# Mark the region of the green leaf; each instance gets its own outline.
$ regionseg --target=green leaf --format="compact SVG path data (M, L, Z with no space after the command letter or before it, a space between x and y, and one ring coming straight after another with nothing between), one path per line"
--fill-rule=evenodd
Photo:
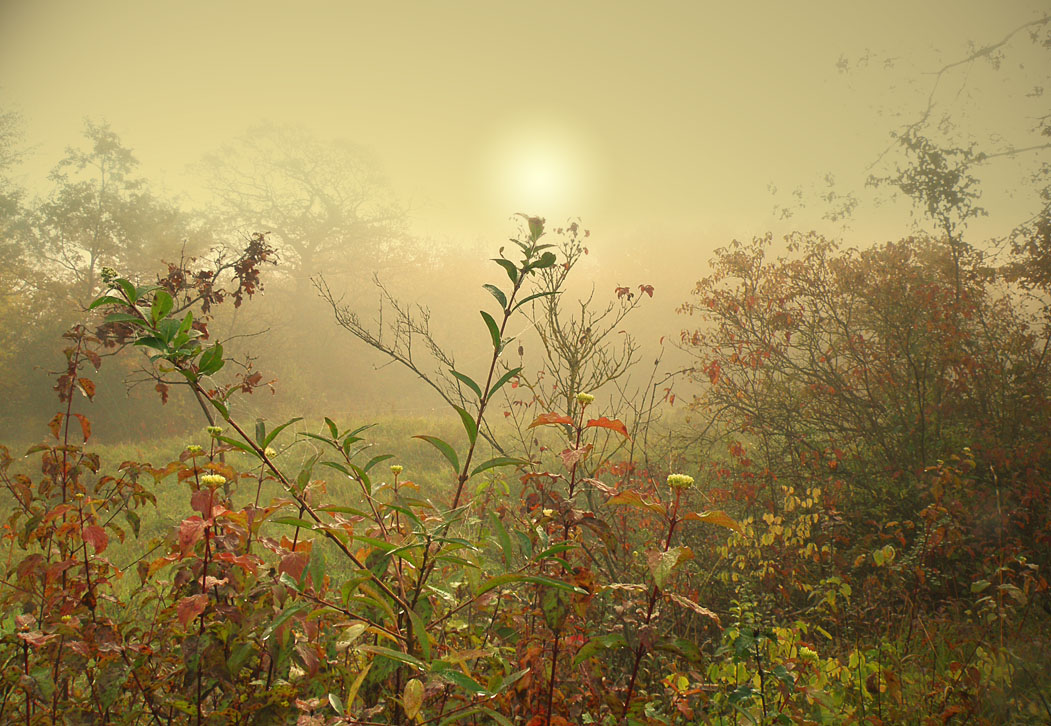
M543 269L548 268L554 265L556 261L556 255L551 252L544 252L541 256L539 260L530 266L534 269Z
M500 305L502 310L507 309L507 300L505 295L496 285L486 284L482 286L491 293Z
M491 578L481 585L476 595L480 595L493 589L510 583L523 582L546 586L579 594L588 595L587 591L565 582L542 576L528 575L516 573L509 573Z
M491 524L502 550L505 566L510 567L513 552L511 541L506 529L496 513L490 512L490 518Z
M437 675L441 678L461 688L466 691L471 695L480 695L487 696L491 695L489 691L479 683L462 672L452 668L437 671Z
M471 475L473 476L486 470L498 467L523 465L529 463L524 460L510 457L499 456L488 460L480 464L472 470Z
M412 609L408 609L408 613L414 635L420 646L421 655L423 656L424 661L430 661L431 657L431 650L430 637L427 631L426 624L420 616Z
M330 432L332 439L338 438L338 428L336 424L329 418L325 416L324 421Z
M227 407L224 402L217 399L212 398L208 401L219 411L224 420L229 421L229 412Z
M531 241L535 243L544 233L544 219L536 216L527 217L527 220Z
M173 300L169 293L163 290L158 290L155 295L151 308L150 316L154 323L166 317L173 307Z
M261 448L266 448L276 437L280 432L289 426L303 419L300 417L296 417L277 427L268 434L265 437L261 444Z
M490 397L506 383L506 382L520 373L522 369L521 366L508 371L497 380L490 390Z
M328 700L330 705L339 716L344 716L346 712L342 701L338 695L334 693L328 693Z
M222 357L223 351L221 344L217 343L214 346L206 350L201 356L198 365L199 372L203 375L211 375L222 368L225 362Z
M480 311L481 314L489 330L494 348L499 350L500 346L500 332L499 327L496 322L490 314L484 311Z
M610 649L625 648L629 646L623 633L610 633L605 635L593 637L578 650L573 660L573 667L577 666L589 657L593 657L601 651L603 652Z
M453 369L449 369L451 374L470 388L478 397L480 400L482 397L482 393L481 389L476 382L464 374L460 373Z
M369 517L370 515L364 511L353 507L338 505L331 505L327 506L318 507L316 511L334 513L344 513L351 514L356 516Z
M159 286L153 285L144 285L134 289L134 300L137 302L141 300L150 293L160 289Z
M501 258L495 258L492 260L502 267L503 267L507 274L513 284L517 284L518 280L518 270L515 264L509 260Z
M531 668L526 668L510 674L505 677L497 677L496 681L491 687L489 691L495 695L504 691L523 677L531 672Z
M689 547L682 546L668 549L667 551L651 551L647 553L647 563L657 587L662 589L672 574L681 563L694 558L694 554Z
M217 436L217 440L230 445L250 455L256 456L256 452L248 445L240 441L224 436Z
M474 419L469 412L462 408L454 405L455 409L460 416L464 427L468 436L469 442L472 446L474 444L477 437L478 431L477 425Z
M384 461L394 458L394 454L382 454L374 457L367 462L363 468L363 472L368 472L371 468Z
M353 706L357 694L365 678L372 666L372 662L369 662L361 671L349 689L347 699L346 708L349 709Z
M296 614L304 611L310 609L312 603L304 602L297 602L285 609L281 614L277 616L263 632L262 639L266 640L287 621Z
M145 327L145 324L139 315L128 313L117 312L108 314L104 320L105 323L130 323L135 324L141 327Z
M304 529L313 530L315 525L315 522L295 517L286 516L288 517L280 517L271 519L270 522L277 524L284 524Z
M96 299L89 305L88 310L92 310L103 305L116 304L116 305L127 306L127 302L123 299L118 297L108 295L104 295Z
M359 650L383 657L393 661L411 666L421 671L426 669L425 664L416 658L408 654L385 647L374 645L362 645L358 647Z
M192 311L187 311L187 312L182 321L178 330L178 335L189 334L192 328L193 316ZM193 331L193 335L197 335L198 331Z
M512 312L519 309L526 304L536 299L543 297L556 295L559 291L547 291L533 294L525 298L516 304L512 310Z
M425 435L417 435L413 437L429 443L441 452L443 456L447 459L457 473L459 473L460 469L457 455L454 449L448 444L437 437Z
M129 281L123 278L119 278L113 282L126 294L128 300L132 302L136 301L138 299L136 293L135 286Z
M316 591L321 592L324 581L325 570L324 551L324 547L312 547L308 565L305 571L309 573L313 587Z

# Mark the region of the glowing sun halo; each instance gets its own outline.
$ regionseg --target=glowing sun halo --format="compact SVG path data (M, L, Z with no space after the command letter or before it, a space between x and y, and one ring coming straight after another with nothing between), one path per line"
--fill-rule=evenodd
M557 218L586 214L585 207L594 191L595 182L591 173L587 148L567 127L549 122L533 122L513 126L500 133L490 142L486 156L483 182L491 202L502 213L522 212Z

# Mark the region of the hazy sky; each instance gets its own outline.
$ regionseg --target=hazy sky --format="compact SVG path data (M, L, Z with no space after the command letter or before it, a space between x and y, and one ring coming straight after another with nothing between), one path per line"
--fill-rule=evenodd
M322 137L342 137L373 148L394 188L412 204L414 230L438 238L503 237L513 211L582 218L594 231L612 238L673 237L707 248L778 225L772 210L794 187L820 191L823 174L832 171L841 190L862 188L868 166L888 144L888 132L903 120L888 114L920 111L935 69L966 54L968 40L986 44L1050 9L1045 2L713 2L364 2L191 0L163 1L3 0L0 4L0 101L24 115L27 141L37 149L26 170L41 175L82 132L84 116L107 120L142 162L145 174L171 192L197 193L185 166L263 120L299 124ZM854 227L860 236L901 236L884 214L886 229L862 214ZM841 56L853 63L869 51L875 62L844 74L836 68ZM978 98L969 101L1002 116L1005 109ZM804 211L797 226L813 226Z

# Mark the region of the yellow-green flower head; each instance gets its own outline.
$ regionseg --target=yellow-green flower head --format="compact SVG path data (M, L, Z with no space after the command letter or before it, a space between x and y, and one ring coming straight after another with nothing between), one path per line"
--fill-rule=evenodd
M224 485L227 480L225 476L218 474L206 474L200 477L201 484L210 487L216 487Z
M396 476L396 475L400 474L403 470L403 466L396 464L390 466L390 470L392 474Z
M200 445L192 444L186 447L186 452L192 455L198 455L203 453L203 449Z
M277 452L271 447L266 447L264 451L264 455L268 458L272 458L277 456Z
M116 270L111 267L103 266L100 271L100 275L101 279L105 284L109 284L118 278L118 274Z
M222 428L218 426L209 426L205 429L209 435L213 437L218 437L222 432Z
M691 476L683 474L672 474L667 477L667 482L669 486L675 489L687 489L693 486L695 480Z
M810 648L806 646L800 646L798 650L798 654L800 659L805 660L815 660L819 657L816 652Z
M583 405L587 405L593 403L595 399L594 395L586 393L581 392L576 394L576 400L579 404Z

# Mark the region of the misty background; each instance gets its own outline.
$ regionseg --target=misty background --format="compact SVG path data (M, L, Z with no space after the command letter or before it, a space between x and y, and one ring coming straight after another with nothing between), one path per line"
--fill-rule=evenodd
M344 3L8 3L0 4L0 167L3 209L0 386L3 437L37 438L38 412L53 407L49 373L60 366L61 335L99 290L103 265L145 280L164 271L163 263L239 246L254 232L268 232L279 263L263 270L263 291L237 308L217 309L212 334L275 384L249 399L259 417L310 413L369 415L427 413L442 409L442 401L412 374L341 329L315 283L321 273L335 299L373 326L394 301L430 308L433 337L470 373L486 352L476 310L490 301L481 285L494 279L490 262L526 214L543 216L552 228L577 222L591 233L571 281L571 293L620 308L624 286L641 301L612 333L634 335L644 377L658 355L665 373L689 364L673 346L690 319L677 314L716 249L735 239L813 229L858 247L928 230L931 224L891 186L871 182L894 174L905 162L892 134L921 121L941 143L984 149L981 204L988 214L971 220L967 239L991 252L1044 205L1032 176L1046 166L1046 154L1000 153L1042 143L1035 122L1046 115L1047 49L1019 28L1045 17L1046 3L894 2L858 8L836 3L720 5L705 3L538 3L529 7L477 2L408 5ZM117 356L103 368L96 434L112 440L173 432L193 421L192 402L175 397L160 410L153 380L138 373L133 356ZM522 362L540 364L538 344L522 329ZM127 415L127 396L153 413L150 417Z

